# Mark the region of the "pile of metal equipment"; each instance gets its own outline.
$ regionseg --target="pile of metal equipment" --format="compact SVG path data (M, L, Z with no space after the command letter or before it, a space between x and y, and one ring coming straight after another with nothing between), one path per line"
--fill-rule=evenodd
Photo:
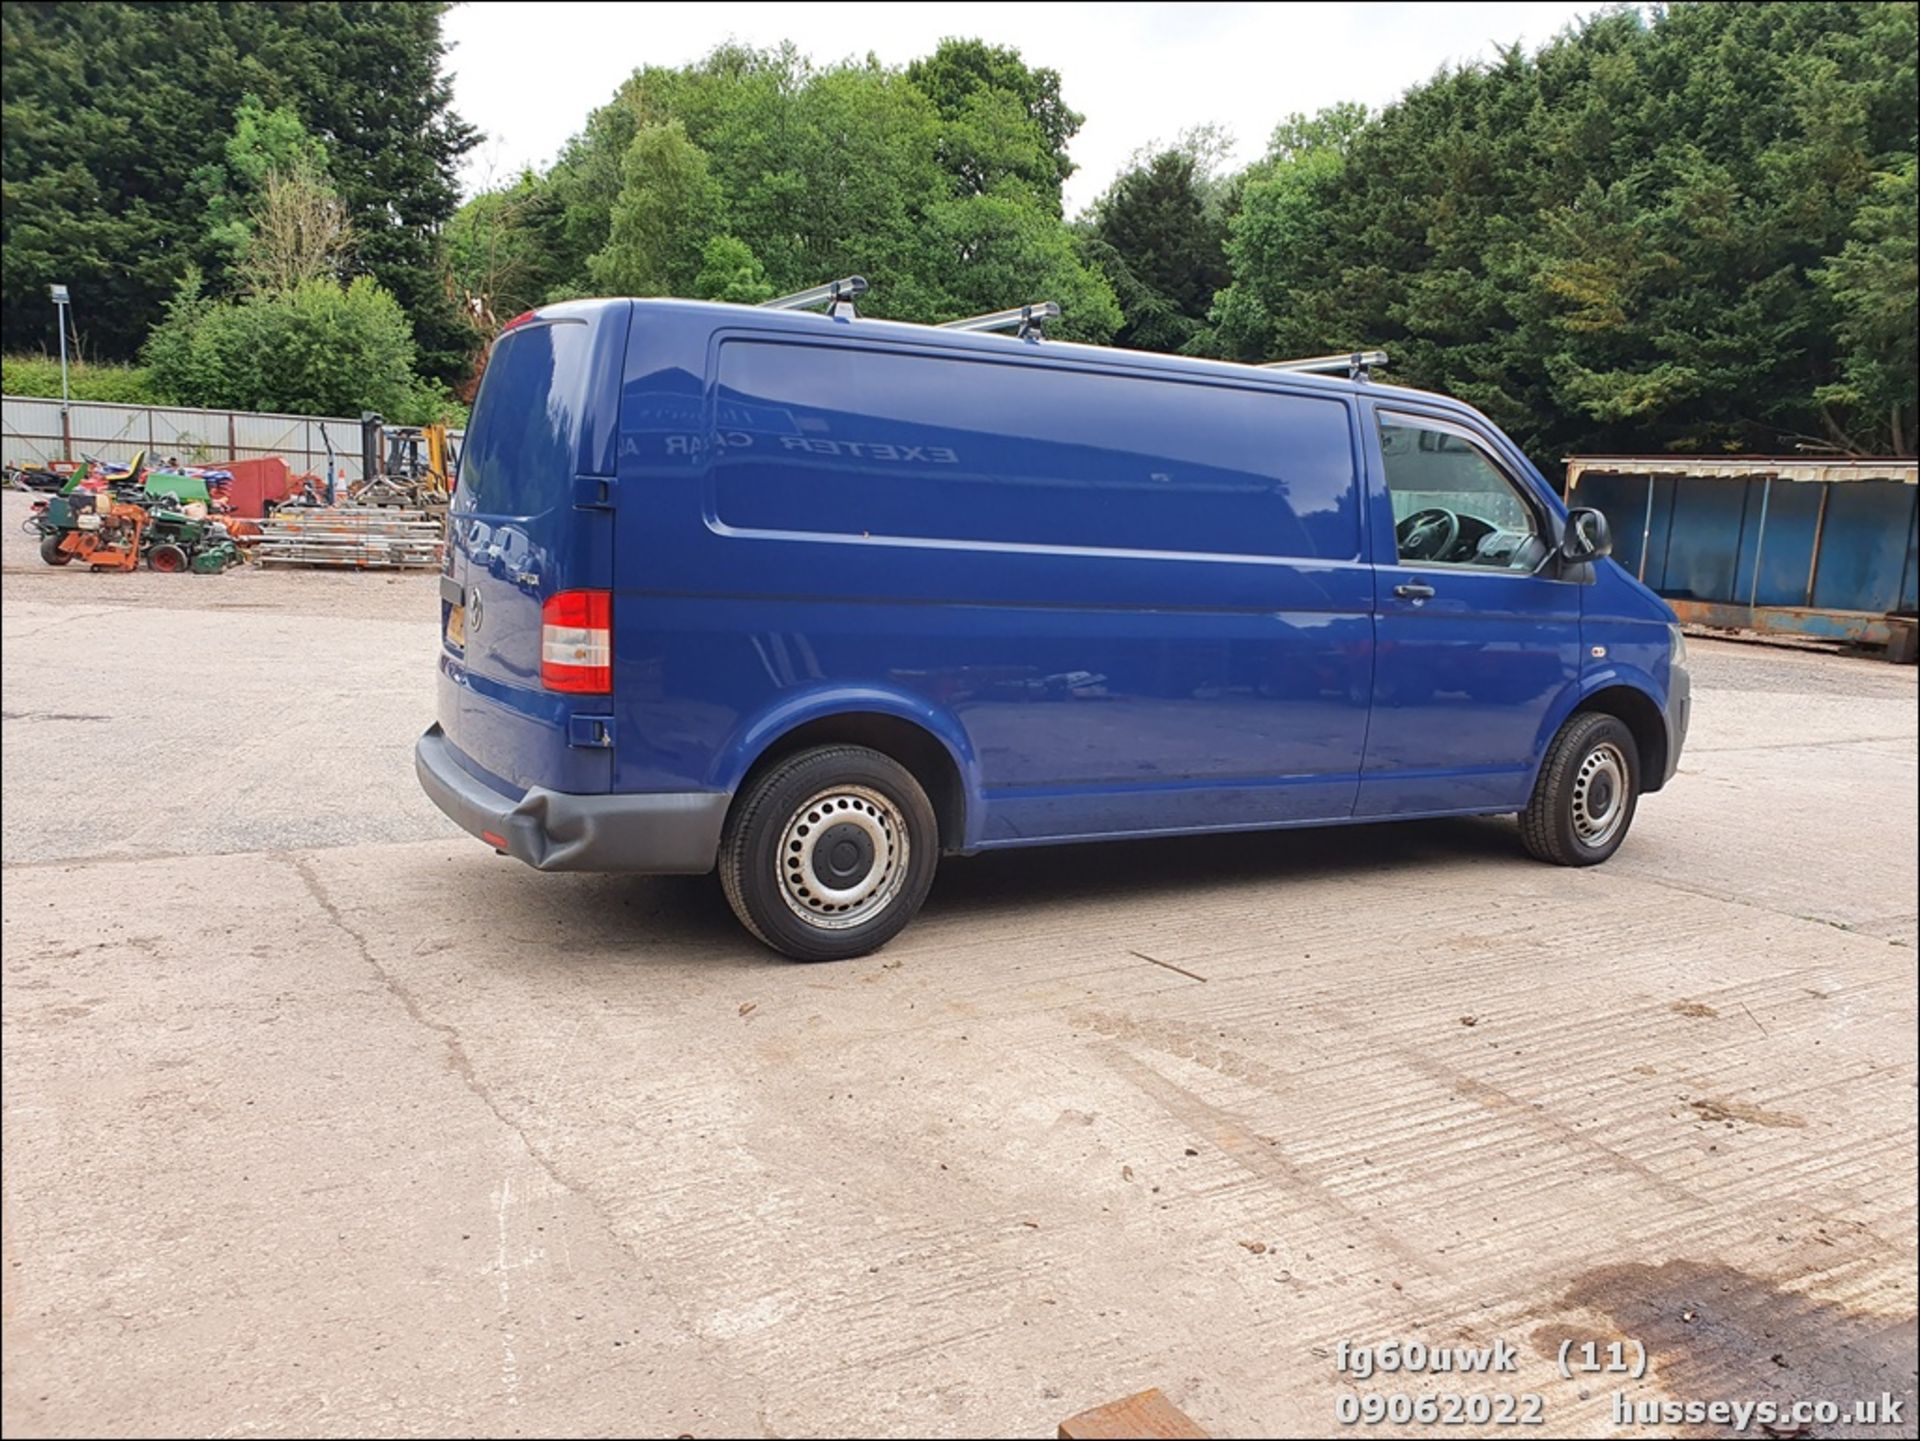
M441 562L444 532L444 518L422 510L364 505L326 507L284 506L260 524L261 535L252 557L263 565L321 566L360 569L437 568Z
M197 500L184 501L170 489L157 489L163 474L146 469L143 452L124 470L89 460L85 469L72 472L57 493L35 502L25 525L38 536L40 557L49 565L64 566L77 560L92 570L131 571L144 561L150 569L165 573L217 574L244 560L244 548L253 543L258 527Z
M341 478L326 426L319 428L329 456L324 486L312 475L297 494L273 506L253 557L265 565L367 569L439 568L442 559L446 512L453 488L457 458L445 426L387 427L379 414L368 413L362 418L362 480L348 484Z
M367 412L362 417L362 481L350 489L353 500L362 505L423 510L436 515L446 511L454 486L458 457L444 423L418 427L386 426L379 413Z

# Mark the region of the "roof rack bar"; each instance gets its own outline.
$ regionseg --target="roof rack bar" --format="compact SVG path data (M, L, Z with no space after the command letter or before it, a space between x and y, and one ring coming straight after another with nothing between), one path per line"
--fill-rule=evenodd
M843 314L850 317L854 316L853 300L869 291L869 283L864 277L855 275L807 290L761 302L761 308L788 310L808 309L823 304L828 305L828 314L837 318Z
M1020 339L1041 338L1045 322L1060 317L1062 311L1057 302L1047 301L943 323L938 327L968 332L985 332L1015 330Z
M1368 379L1370 370L1389 366L1389 357L1385 351L1354 352L1263 363L1260 367L1310 373L1345 373L1352 379L1364 381Z

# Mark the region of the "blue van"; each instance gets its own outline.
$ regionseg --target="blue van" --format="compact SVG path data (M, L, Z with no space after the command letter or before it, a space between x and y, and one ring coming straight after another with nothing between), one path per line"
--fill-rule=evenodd
M672 300L601 299L552 305L514 320L494 346L466 439L441 582L438 718L416 747L419 782L448 816L485 843L540 870L718 873L746 929L788 957L829 960L872 951L907 925L929 891L940 855L1064 841L1516 812L1527 851L1563 866L1603 862L1624 840L1640 798L1673 776L1689 720L1685 645L1670 608L1612 561L1604 516L1571 510L1501 430L1464 403L1367 379L1167 356L800 311Z

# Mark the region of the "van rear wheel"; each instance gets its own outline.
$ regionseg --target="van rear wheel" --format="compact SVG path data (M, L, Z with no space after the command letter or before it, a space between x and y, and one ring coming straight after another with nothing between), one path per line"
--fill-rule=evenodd
M1605 861L1619 848L1631 826L1640 792L1639 756L1635 736L1626 724L1612 715L1594 712L1576 715L1563 727L1548 750L1527 809L1521 814L1521 834L1526 848L1536 859L1565 866L1589 866Z
M723 833L718 867L727 900L744 926L765 944L796 960L847 959L873 951L894 937L917 913L932 883L939 855L939 832L932 804L911 773L887 756L863 747L836 745L808 749L783 760L750 783L737 798Z

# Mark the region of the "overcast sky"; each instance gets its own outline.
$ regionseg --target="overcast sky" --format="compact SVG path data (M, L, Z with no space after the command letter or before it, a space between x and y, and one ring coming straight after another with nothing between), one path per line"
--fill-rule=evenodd
M1600 6L1527 0L1515 3L1003 4L514 3L510 0L479 0L456 7L446 19L457 111L489 137L469 158L463 177L467 193L510 178L525 164L543 168L633 69L645 64L684 65L730 38L763 47L790 38L817 62L873 53L893 65L930 52L945 35L973 36L1019 48L1028 63L1061 71L1065 100L1087 117L1070 150L1079 167L1065 189L1069 215L1097 197L1135 149L1200 122L1220 122L1237 137L1236 162L1259 154L1274 124L1287 114L1350 99L1381 107L1449 61L1484 59L1515 39L1535 49L1568 23Z

